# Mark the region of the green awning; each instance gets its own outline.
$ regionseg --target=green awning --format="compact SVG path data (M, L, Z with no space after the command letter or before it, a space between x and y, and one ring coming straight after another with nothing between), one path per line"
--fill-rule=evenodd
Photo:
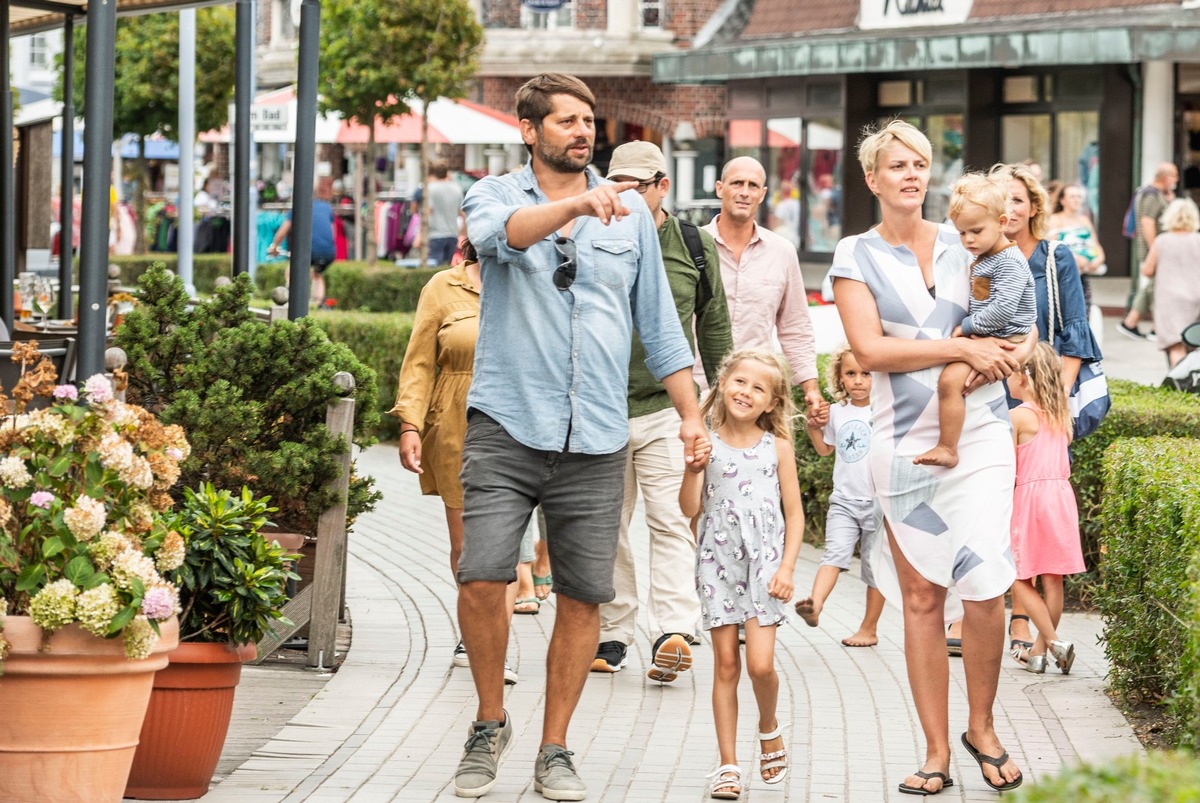
M654 56L652 81L671 84L723 83L727 81L790 76L929 71L977 68L1008 68L1135 63L1146 61L1200 62L1200 11L1174 7L1168 19L1143 20L1140 24L1115 25L1112 15L1103 15L1104 26L1089 25L1087 16L1071 15L1058 19L1058 28L1045 18L993 20L953 28L864 32L742 42L736 44ZM1021 22L1030 29L1020 31Z

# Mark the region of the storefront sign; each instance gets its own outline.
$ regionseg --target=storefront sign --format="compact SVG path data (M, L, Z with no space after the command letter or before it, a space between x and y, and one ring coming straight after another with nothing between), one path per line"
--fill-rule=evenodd
M521 0L522 5L534 12L543 13L548 13L562 8L565 4L567 0Z
M253 104L250 110L250 116L251 128L256 131L286 131L288 127L288 114L289 110L287 105L263 105Z
M927 26L956 25L966 22L971 10L973 0L861 0L857 26L863 30Z

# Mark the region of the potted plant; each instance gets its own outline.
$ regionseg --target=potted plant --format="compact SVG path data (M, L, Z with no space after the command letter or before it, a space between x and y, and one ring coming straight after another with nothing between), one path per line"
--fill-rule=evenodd
M375 373L343 345L331 342L320 327L308 319L268 323L256 320L248 308L252 283L244 273L215 291L211 299L192 301L180 280L158 263L139 278L138 302L116 334L114 343L128 354L128 398L187 431L192 444L191 456L181 465L181 488L193 488L210 481L218 488L253 487L258 494L269 496L278 511L271 517L280 530L315 537L318 517L338 500L328 485L340 470L340 458L351 445L325 428L327 404L341 397L332 377L342 370L356 377L353 444L363 448L372 445L379 418ZM380 497L371 478L352 471L346 500L348 530L358 514L371 510Z
M181 427L163 425L146 410L114 400L111 384L100 374L85 381L82 396L74 385L58 385L52 362L38 356L36 340L15 344L13 361L22 363L22 377L10 390L16 414L0 420L0 722L0 800L120 800L150 692L154 672L166 664L165 654L177 641L178 591L165 574L181 566L184 556L183 538L164 517L174 503L168 492L190 448ZM35 394L50 398L51 406L24 414ZM0 390L0 410L9 401Z
M274 621L283 618L287 581L296 577L288 567L295 556L260 533L273 510L267 497L257 497L246 487L237 495L204 482L196 491L188 487L172 525L186 542L186 558L170 576L180 590L180 645L169 654L170 664L157 675L125 795L132 798L181 800L205 795L219 759L228 730L235 688L240 678L241 662L254 657L254 644L262 639Z

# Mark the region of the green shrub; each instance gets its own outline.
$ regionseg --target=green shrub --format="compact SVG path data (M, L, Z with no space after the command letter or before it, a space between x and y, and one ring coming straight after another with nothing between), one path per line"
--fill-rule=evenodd
M1192 689L1184 667L1195 665L1195 657L1188 655L1197 616L1196 598L1188 574L1200 541L1200 440L1158 437L1118 440L1109 447L1103 458L1104 496L1099 519L1106 540L1100 566L1102 579L1094 597L1105 621L1103 638L1110 667L1109 679L1113 689L1129 701L1164 702L1182 688ZM1197 698L1190 694L1175 699L1175 722L1194 720Z
M109 263L120 267L120 283L124 286L135 286L142 275L154 264L161 263L171 272L177 272L178 259L175 253L149 253L151 254L124 256L112 256L108 258ZM231 254L194 254L193 259L193 278L198 292L208 294L213 291L215 280L220 276L231 276Z
M1019 791L1015 800L1019 803L1189 803L1200 800L1200 761L1187 752L1152 752L1121 757L1100 764L1075 767Z
M401 268L382 261L372 268L361 262L335 262L325 273L327 298L336 300L336 309L344 311L399 312L415 311L420 292L432 276L441 269L436 268L424 269ZM281 261L259 265L256 274L256 282L261 295L267 296L274 287L283 285L288 263Z
M331 435L324 425L328 403L340 396L332 380L339 370L352 374L356 380L353 442L361 446L371 446L379 419L375 373L343 345L331 342L311 318L269 324L253 320L247 306L250 289L249 276L242 276L190 310L181 280L154 267L141 277L140 303L118 331L115 343L128 353L129 399L156 413L165 423L183 426L193 451L183 464L179 490L211 481L218 489L237 489L248 484L258 496L269 496L279 511L274 521L282 530L314 534L319 515L335 503L335 495L326 486L339 470L339 459L349 445ZM352 476L347 504L348 527L357 514L371 509L378 499L371 478Z
M1098 564L1104 538L1099 516L1101 504L1107 492L1103 477L1103 454L1111 443L1120 438L1164 436L1193 437L1200 433L1200 396L1169 389L1156 388L1120 380L1109 380L1112 408L1097 431L1073 444L1072 480L1079 504L1083 552L1090 569Z
M310 318L324 330L331 341L343 344L376 373L378 384L378 409L386 411L395 404L400 370L411 333L413 318L411 313L335 312L320 312ZM399 440L399 420L389 415L383 415L377 430L378 437L383 440Z
M832 478L835 455L824 457L818 455L806 431L802 417L795 422L794 442L800 490L805 514L805 539L818 546L824 543L825 521L828 510L828 501L833 489ZM818 356L818 373L822 386L822 391L827 401L832 401L824 384L825 371L830 355L823 354ZM803 391L798 387L792 391L797 410L802 413L806 410Z

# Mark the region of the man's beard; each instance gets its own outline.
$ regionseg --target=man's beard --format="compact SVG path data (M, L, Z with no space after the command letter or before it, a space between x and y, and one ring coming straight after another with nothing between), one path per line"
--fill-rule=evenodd
M540 161L557 172L564 173L582 173L591 161L592 155L592 145L585 140L577 140L568 145L562 152L551 152L540 140L536 146L536 152ZM573 148L581 144L587 145L588 149L587 156L581 163L576 161L569 152L569 148Z

